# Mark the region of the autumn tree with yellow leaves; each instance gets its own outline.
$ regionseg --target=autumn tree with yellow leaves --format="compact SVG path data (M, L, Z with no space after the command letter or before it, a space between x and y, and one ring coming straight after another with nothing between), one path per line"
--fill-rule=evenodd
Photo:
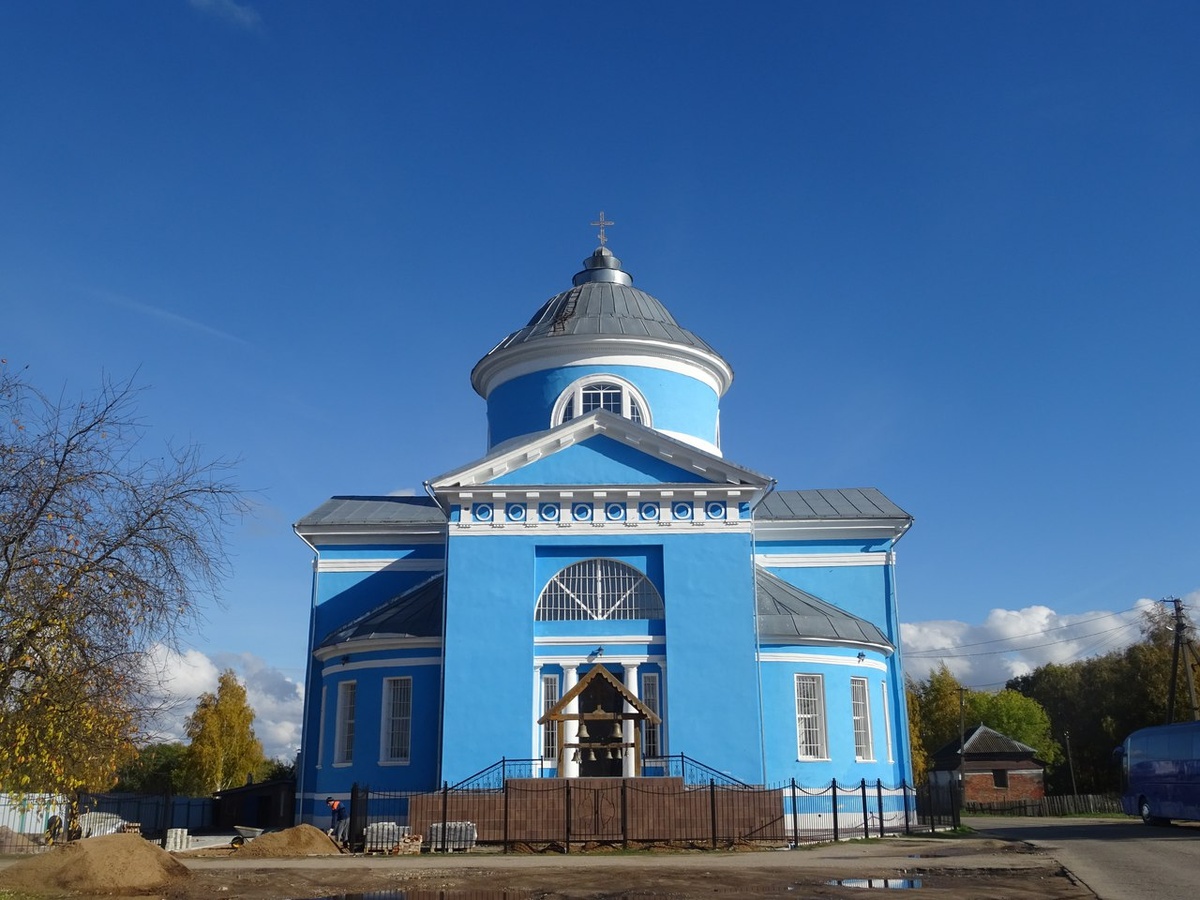
M254 712L247 701L247 692L232 670L226 670L220 674L217 692L202 694L186 725L186 733L190 742L184 754L185 786L194 794L203 795L242 785L252 778L261 775L265 767L264 750L253 729Z
M172 646L196 622L199 609L215 592L228 567L223 543L226 527L245 512L245 500L231 480L228 463L204 460L196 447L151 449L144 445L144 427L134 415L137 392L129 382L104 381L97 392L75 402L47 397L0 359L0 790L14 792L101 789L112 785L117 768L132 757L136 742L160 704L150 652L158 645Z

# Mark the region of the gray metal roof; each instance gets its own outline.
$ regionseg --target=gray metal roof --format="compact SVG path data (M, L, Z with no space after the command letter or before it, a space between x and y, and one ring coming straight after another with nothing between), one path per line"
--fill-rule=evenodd
M966 756L980 758L1025 757L1037 755L1036 749L980 723L966 731L964 747ZM956 737L933 753L934 759L940 761L958 758L959 738Z
M584 263L585 269L573 278L574 287L550 298L534 315L525 327L512 333L489 352L488 356L519 344L566 335L598 335L656 339L690 346L718 355L705 341L681 326L659 300L632 286L632 278L620 268L620 260L601 246Z
M892 518L911 521L912 517L875 488L857 488L853 489L774 491L755 510L756 520L825 519Z
M893 647L878 627L788 583L760 566L756 566L755 575L757 592L757 617L760 642L802 644L809 640L818 640L823 643L832 641Z
M335 496L295 523L297 528L342 525L378 525L445 524L446 518L439 506L429 496Z
M324 647L340 644L347 641L397 637L432 638L442 636L443 617L442 612L444 575L438 574L392 599L327 636L319 646Z

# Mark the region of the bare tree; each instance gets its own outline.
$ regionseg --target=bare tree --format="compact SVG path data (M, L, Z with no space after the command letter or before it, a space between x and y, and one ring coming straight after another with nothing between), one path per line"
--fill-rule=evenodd
M65 790L104 786L124 759L155 706L148 661L156 643L175 648L179 637L197 623L199 610L215 593L228 568L224 545L226 528L246 511L245 499L230 479L230 463L206 460L195 446L146 453L144 427L135 414L137 392L130 383L105 380L98 391L78 402L50 399L0 360L0 787L10 790Z

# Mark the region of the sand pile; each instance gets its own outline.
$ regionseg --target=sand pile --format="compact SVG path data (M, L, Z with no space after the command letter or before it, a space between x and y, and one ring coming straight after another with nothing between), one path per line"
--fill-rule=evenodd
M237 853L237 857L260 858L274 858L301 857L319 855L338 855L340 851L336 844L328 835L311 825L302 824L297 826L276 832L268 832L246 843Z
M0 853L10 854L23 853L31 853L38 849L38 844L25 835L14 831L7 826L0 826Z
M5 888L32 891L68 890L92 893L132 890L154 890L191 875L186 867L162 849L136 834L116 834L81 840L56 848L10 866L3 872Z

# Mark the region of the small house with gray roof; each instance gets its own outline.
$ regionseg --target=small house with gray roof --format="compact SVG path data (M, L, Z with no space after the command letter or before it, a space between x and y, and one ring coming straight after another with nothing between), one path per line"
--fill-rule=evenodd
M661 302L638 288L603 241L565 289L483 356L471 372L471 384L487 403L488 439L482 456L427 480L425 496L334 496L295 523L295 531L312 549L314 560L310 653L299 786L303 819L320 819L325 796L346 794L356 781L378 790L426 790L465 779L501 760L530 760L538 778L654 777L681 753L741 782L816 785L911 781L895 587L895 547L913 519L876 488L781 490L772 478L723 457L718 413L734 371L712 346L679 324Z

